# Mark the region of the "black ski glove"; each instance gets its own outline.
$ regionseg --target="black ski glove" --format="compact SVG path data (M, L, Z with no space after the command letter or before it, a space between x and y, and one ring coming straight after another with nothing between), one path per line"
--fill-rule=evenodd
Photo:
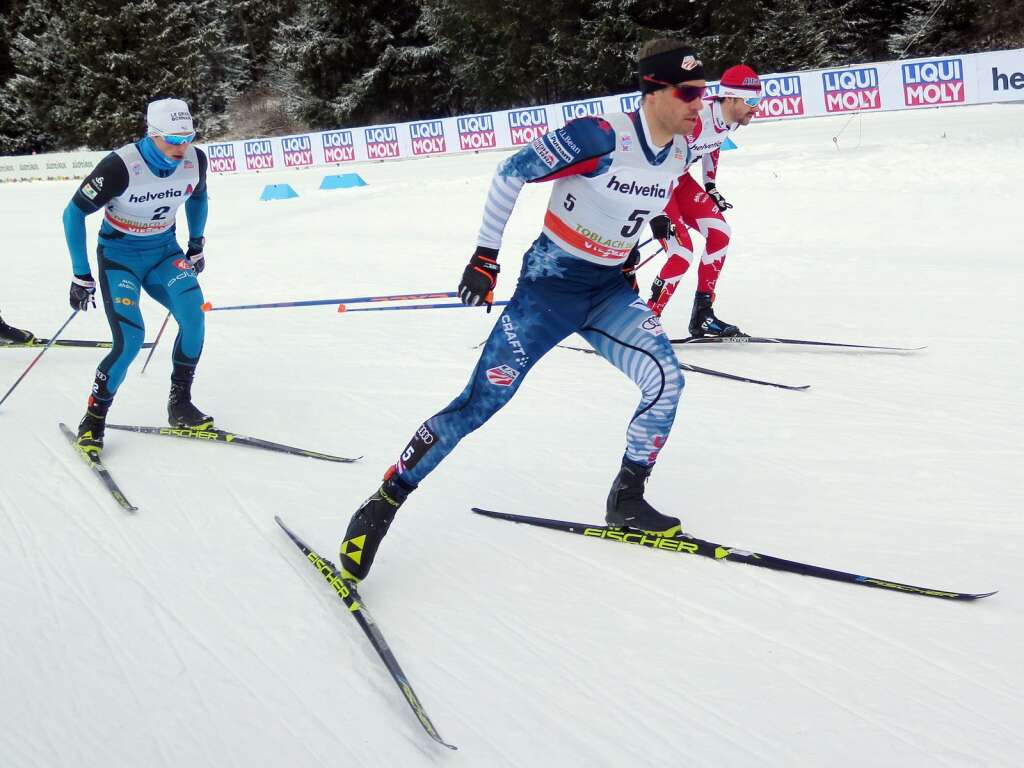
M80 311L87 311L90 304L95 308L95 303L94 296L96 288L95 281L90 273L85 275L75 275L72 280L70 287L69 300L71 308Z
M715 202L720 211L724 211L733 208L732 204L728 203L724 197L717 189L716 185L713 183L709 183L704 187L707 193Z
M493 296L493 292L500 269L497 260L498 250L479 245L463 272L462 279L458 287L459 298L466 306L478 306L486 303L490 312Z
M205 267L204 253L205 237L199 237L197 238L190 238L188 242L188 248L185 255L189 260L197 274L202 273Z
M674 228L668 216L664 215L658 215L650 220L650 226L653 237L664 244L667 239L674 235Z

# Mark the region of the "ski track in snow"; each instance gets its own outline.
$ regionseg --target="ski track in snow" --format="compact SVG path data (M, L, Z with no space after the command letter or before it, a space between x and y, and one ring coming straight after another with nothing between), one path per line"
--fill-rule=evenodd
M914 354L720 344L676 347L685 363L813 388L799 394L689 374L676 423L647 494L697 536L786 558L935 588L1001 592L977 603L953 603L574 537L472 515L470 506L598 523L637 396L629 381L598 357L555 350L536 366L513 402L459 446L403 507L361 592L434 724L460 751L449 754L426 736L369 643L335 595L272 520L276 513L331 560L351 512L374 488L415 427L460 392L498 315L463 309L340 315L333 306L211 313L194 396L223 426L251 436L363 459L345 466L255 450L110 431L104 461L139 513L124 513L68 446L56 423L77 424L101 350L51 348L0 410L0 757L3 768L274 766L317 761L366 766L779 766L1012 768L1024 750L1018 715L1024 708L1024 544L1022 345L1018 180L1024 176L1022 104L865 115L834 144L849 116L750 126L723 157L720 183L731 202L732 248L718 288L717 312L751 333L867 344L928 345ZM205 297L216 305L452 290L473 247L491 174L504 153L351 166L370 186L326 193L316 189L325 169L212 178ZM10 254L0 294L4 319L46 337L65 319L68 260L59 219L75 182L0 185L6 250ZM116 423L163 424L172 339L170 327L145 376L134 362L110 416ZM527 184L505 234L498 299L511 296L523 252L538 232L550 186ZM671 337L685 336L694 277L688 274L662 320ZM0 349L0 387L7 389L37 352ZM110 338L102 312L89 311L68 326L68 338ZM292 183L299 199L259 203L263 184ZM146 296L142 308L151 340L165 311ZM638 275L645 295L663 260L655 257ZM99 218L88 218L91 251Z

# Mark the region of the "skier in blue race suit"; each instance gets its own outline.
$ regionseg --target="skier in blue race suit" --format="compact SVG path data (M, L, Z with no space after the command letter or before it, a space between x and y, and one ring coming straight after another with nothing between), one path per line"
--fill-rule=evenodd
M96 280L92 276L86 250L85 216L104 208L97 249L98 281L113 339L112 349L97 368L86 412L78 427L78 446L96 458L102 450L107 413L131 363L143 344L145 331L139 304L142 289L170 311L180 327L174 345L168 415L171 426L209 428L214 422L191 403L191 386L204 341L203 295L196 275L204 269L204 232L208 209L206 182L207 157L192 144L195 134L192 117L184 100L162 98L147 105L147 136L108 154L84 180L64 211L63 222L74 274L70 289L71 307L83 311L95 305ZM175 224L177 209L184 204L189 234L187 253L182 251L176 240Z
M625 456L606 503L606 521L612 526L637 528L660 536L680 532L680 520L657 512L643 497L646 480L669 433L684 382L675 354L657 319L623 277L623 266L636 244L643 224L664 209L675 182L690 162L686 139L701 108L705 82L703 68L694 51L677 40L655 40L643 47L639 63L641 106L637 112L579 119L541 137L499 165L490 188L476 250L464 272L458 292L467 305L490 304L499 269L497 258L503 230L525 182L554 182L541 234L525 255L517 288L498 320L464 391L449 405L421 425L386 475L383 484L353 515L340 548L342 576L355 581L365 577L400 504L465 436L479 427L511 399L535 362L571 333L580 333L599 354L634 380L641 391L641 401L628 426Z

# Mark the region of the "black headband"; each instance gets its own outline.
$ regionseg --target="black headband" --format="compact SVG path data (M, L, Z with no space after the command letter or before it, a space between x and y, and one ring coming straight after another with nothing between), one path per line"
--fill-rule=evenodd
M649 82L651 80L674 84L686 81L705 79L703 64L699 59L695 50L685 45L679 48L651 55L640 60L638 64L639 86L641 93L648 93L661 89L665 85Z

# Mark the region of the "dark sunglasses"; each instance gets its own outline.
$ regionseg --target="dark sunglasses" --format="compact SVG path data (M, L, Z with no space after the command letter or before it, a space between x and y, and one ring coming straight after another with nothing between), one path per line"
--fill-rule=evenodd
M705 91L705 86L699 86L679 85L655 79L648 76L644 76L644 81L656 84L673 89L673 95L678 99L685 102L690 102L704 97Z

